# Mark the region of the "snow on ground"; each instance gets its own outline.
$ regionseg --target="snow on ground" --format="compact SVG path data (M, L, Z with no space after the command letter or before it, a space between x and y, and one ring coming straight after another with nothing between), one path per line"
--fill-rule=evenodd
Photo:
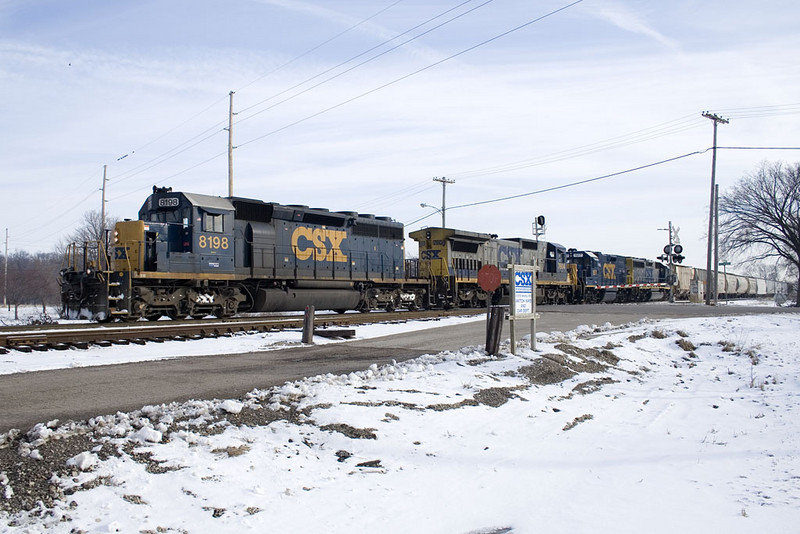
M621 329L583 327L569 333L539 334L536 353L524 347L518 353L490 357L479 348L467 348L341 376L317 376L235 399L146 407L137 412L94 418L84 450L73 451L50 481L60 498L51 509L0 517L5 532L270 532L499 533L560 532L739 533L790 531L800 522L800 315L788 314L647 321ZM58 443L79 439L80 429L52 424L37 427L21 440L6 436L30 462L46 462ZM23 494L13 477L1 472L0 499Z
M190 343L174 341L157 346L152 344L115 346L106 348L72 349L65 351L50 351L33 355L15 351L0 356L0 375L56 369L148 361L219 354L255 352L301 346L301 335L299 331L288 330L279 332L248 334L237 334L231 337L212 338L195 340ZM405 332L482 320L485 316L475 316L440 318L418 321L363 325L357 326L355 339L367 339ZM14 311L0 307L0 325L12 326L57 319L57 310L53 308L43 314L40 307L22 306L19 313L20 319L14 321ZM731 301L731 305L774 306L774 302L770 300ZM315 344L337 343L342 341L318 336L314 339ZM83 323L88 321L55 320L60 324Z

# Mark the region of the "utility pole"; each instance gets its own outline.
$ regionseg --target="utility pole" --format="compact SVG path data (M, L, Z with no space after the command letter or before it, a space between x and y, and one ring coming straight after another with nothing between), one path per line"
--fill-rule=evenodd
M107 165L104 165L103 181L102 186L101 216L101 231L100 233L101 239L105 232L105 224L106 220L105 215L106 193L107 173Z
M709 112L703 112L702 116L713 121L713 141L712 162L711 183L709 213L708 238L706 278L705 288L706 292L705 297L705 305L711 305L711 295L712 291L716 291L716 287L712 287L712 248L715 238L715 227L714 223L715 219L716 189L715 173L716 165L717 133L717 127L719 123L728 124L729 121Z
M5 228L5 243L4 266L4 276L3 299L3 306L7 306L7 289L8 267L8 241L9 237L8 228ZM9 308L10 311L10 305Z
M98 268L102 268L99 246L101 241L104 245L103 254L103 258L106 258L106 254L108 250L108 245L106 231L106 214L105 210L106 198L107 169L107 165L104 165L103 181L102 186L101 216L101 228L98 246Z
M718 218L719 214L719 184L715 184L715 204L714 208L715 212L714 246L714 272L713 287L714 305L718 305L718 285L719 257L718 228L719 222Z
M446 210L446 184L454 184L456 180L450 180L443 177L439 178L434 176L433 181L442 183L442 206L441 210L442 218L442 228L446 228L446 218L445 214Z
M233 198L233 161L232 157L233 151L233 125L232 123L234 114L233 109L233 98L234 92L230 90L229 97L229 111L228 138L228 196Z

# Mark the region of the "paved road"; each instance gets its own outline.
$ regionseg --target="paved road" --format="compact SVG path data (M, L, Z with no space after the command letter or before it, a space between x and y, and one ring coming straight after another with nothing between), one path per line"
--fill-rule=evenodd
M26 430L35 424L53 419L87 419L95 415L134 410L146 405L193 399L236 398L256 388L265 388L308 376L327 373L340 374L367 368L370 364L409 359L420 355L485 343L485 324L479 320L470 323L360 341L255 353L210 356L108 366L78 368L0 376L0 434L17 427ZM602 305L541 307L542 318L537 322L539 331L567 331L583 324L621 324L647 317L652 319L717 315L800 311L796 309L757 308L736 306L709 307L698 305L648 303L641 305ZM517 333L519 337L529 333L529 321L524 321ZM503 332L506 339L509 331L507 323Z

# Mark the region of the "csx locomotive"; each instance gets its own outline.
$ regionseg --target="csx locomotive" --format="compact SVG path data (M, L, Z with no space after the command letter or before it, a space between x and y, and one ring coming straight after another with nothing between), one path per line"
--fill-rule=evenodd
M441 228L427 228L409 234L419 244L419 258L405 260L403 225L388 217L272 203L239 197L224 198L155 187L138 213L138 219L116 223L109 245L98 245L93 255L85 243L82 257L76 244L71 247L60 280L64 317L104 320L156 319L164 315L177 319L213 314L223 318L241 312L304 310L306 306L339 311L408 308L479 306L501 302L507 297L508 264L536 265L538 303L577 303L643 301L667 296L675 279L666 265L654 261L565 248L557 243L518 238L498 239L496 235ZM503 284L497 291L487 292L478 283L478 271L485 265L497 265L503 274Z

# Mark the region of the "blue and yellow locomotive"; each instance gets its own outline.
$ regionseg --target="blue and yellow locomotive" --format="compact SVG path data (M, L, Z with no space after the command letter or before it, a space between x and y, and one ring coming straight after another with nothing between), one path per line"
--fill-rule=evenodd
M404 226L387 217L280 204L242 198L224 198L155 188L140 210L138 220L117 222L109 248L112 256L108 269L88 269L71 266L62 271L62 300L65 316L101 319L154 319L164 315L174 318L212 314L223 317L239 312L302 310L308 305L335 310L411 307L421 303L424 289L405 279Z

